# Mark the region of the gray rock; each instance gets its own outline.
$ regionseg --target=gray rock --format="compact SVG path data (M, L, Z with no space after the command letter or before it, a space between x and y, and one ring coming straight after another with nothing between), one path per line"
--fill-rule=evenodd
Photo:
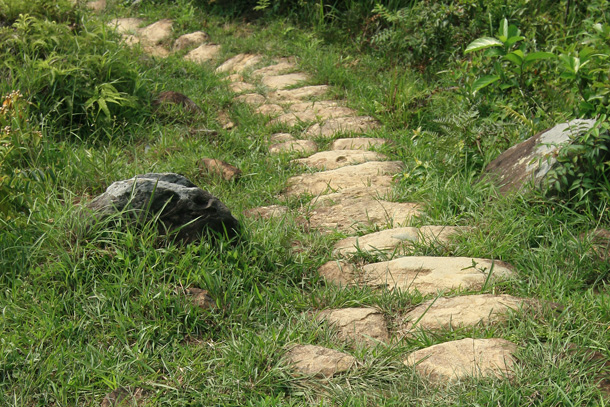
M489 164L485 170L485 175L497 183L500 188L500 192L504 194L521 189L531 182L538 188L550 170L554 168L557 162L556 157L561 148L570 143L570 137L586 132L594 126L596 120L582 120L578 119L565 123L559 124L552 128L542 132L508 149Z
M198 240L207 229L219 233L227 233L231 238L239 232L239 222L232 215L229 209L213 195L199 188L183 176L173 173L147 173L130 179L115 182L107 188L106 192L94 199L88 206L97 216L105 217L120 212L137 221L149 221L158 214L159 230L163 233L177 231L177 238L186 243Z

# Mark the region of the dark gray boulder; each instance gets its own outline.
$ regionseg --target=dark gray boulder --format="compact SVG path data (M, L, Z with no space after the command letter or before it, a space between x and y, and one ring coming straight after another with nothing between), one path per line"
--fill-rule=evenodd
M144 222L149 221L158 215L159 228L162 233L170 233L176 231L177 239L187 243L199 240L208 230L234 237L239 232L240 226L237 220L226 206L214 196L198 187L183 176L175 173L147 173L130 179L115 182L108 187L105 193L95 198L88 206L97 216L104 217L121 212L127 217Z

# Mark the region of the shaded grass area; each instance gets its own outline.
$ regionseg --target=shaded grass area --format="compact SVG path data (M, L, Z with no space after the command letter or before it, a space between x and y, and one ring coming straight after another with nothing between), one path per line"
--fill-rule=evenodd
M427 299L416 293L393 293L366 288L339 288L323 283L315 270L329 258L333 243L343 235L306 233L292 215L273 221L246 219L239 213L254 206L283 203L278 196L289 177L302 171L289 163L290 155L268 156L266 141L272 130L246 106L234 103L225 83L208 67L184 63L178 54L165 60L149 59L134 51L128 63L137 64L150 81L149 93L172 89L186 94L204 109L201 116L143 114L139 120L118 121L106 129L107 141L63 138L50 133L27 165L48 175L32 183L32 202L27 212L0 219L0 349L0 398L2 405L98 405L105 394L117 388L141 389L145 405L298 406L303 405L382 406L415 405L604 405L597 386L602 365L608 358L610 302L607 261L594 255L588 232L598 226L608 226L608 220L535 195L500 198L494 187L477 181L482 166L502 148L519 139L527 132L515 122L483 141L483 153L460 138L434 131L433 121L463 113L468 108L458 92L441 90L449 85L442 75L433 80L400 66L385 66L378 56L360 53L355 47L324 44L315 33L279 20L247 25L205 15L188 1L177 4L109 9L124 15L143 15L149 21L167 17L176 19L176 35L201 28L222 45L226 57L241 51L259 52L275 57L296 55L299 67L312 74L315 82L333 85L332 95L362 112L379 118L384 126L373 134L395 142L381 151L404 162L407 169L397 177L396 195L400 201L424 202L427 211L414 224L469 225L477 229L450 249L418 247L413 254L488 257L512 263L519 273L512 281L485 288L485 292L506 293L560 304L513 315L505 325L443 331L369 349L349 346L337 339L333 332L308 316L313 309L371 305L380 308L393 328L407 310ZM153 227L113 229L104 225L88 228L78 205L103 191L113 181L152 171L181 173L225 202L246 226L244 240L234 246L223 241L179 247L161 237ZM473 380L435 389L401 363L410 351L464 337L501 337L519 344L518 363L514 380ZM327 380L291 376L282 358L286 349L297 343L321 345L348 352L358 359L358 369ZM199 171L202 157L221 158L239 167L245 175L236 182L227 182ZM206 311L193 305L185 290L190 287L206 288L216 301L216 309ZM225 131L217 120L220 111L226 111L238 126ZM601 352L602 360L593 360L571 350L571 345ZM192 129L213 129L217 134L203 136ZM295 209L307 200L295 199L288 204ZM292 247L296 240L305 251Z

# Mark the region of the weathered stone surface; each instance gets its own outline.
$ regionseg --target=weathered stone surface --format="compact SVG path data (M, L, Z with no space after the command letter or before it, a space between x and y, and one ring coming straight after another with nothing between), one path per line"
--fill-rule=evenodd
M292 70L296 68L295 64L285 59L276 64L258 69L252 72L252 76L276 76L281 74L289 70Z
M311 140L293 140L291 141L287 141L271 145L269 148L269 152L272 154L278 154L282 152L290 152L309 153L313 153L317 151L317 147L316 143Z
M230 82L242 82L244 79L242 75L238 73L234 73L236 74L231 74L225 77L224 79Z
M134 34L138 32L139 27L143 24L144 20L139 18L119 18L111 20L108 24L108 26L116 29L118 33L123 34Z
M160 45L146 45L141 49L147 54L154 57L165 58L169 55L169 51L167 49Z
M513 355L517 348L514 343L501 339L494 338L490 339L476 339L466 338L461 340L453 341L433 346L411 353L404 362L406 366L415 366L416 371L423 376L427 376L431 382L439 385L468 377L512 377L512 368L515 362Z
M583 120L577 119L569 122L560 124L536 135L523 142L511 147L490 163L485 170L485 175L496 181L500 188L500 192L504 194L518 190L526 186L533 181L534 185L538 187L548 173L556 164L556 156L561 148L569 143L572 136L584 133L595 125L595 120Z
M328 282L344 287L355 285L358 283L359 278L357 274L358 270L348 262L340 260L334 260L326 263L318 269L318 274Z
M610 259L610 230L600 228L593 231L589 234L591 241L592 246L592 250L596 255L598 257L603 260L607 260Z
M195 287L192 287L186 290L186 294L190 296L193 304L198 307L204 309L211 309L216 308L216 303L207 290L203 290Z
M284 113L284 109L280 106L275 104L266 104L259 106L255 111L255 113L262 115L271 116L276 116L276 115Z
M255 90L255 86L249 83L245 82L234 82L229 84L229 88L235 93L250 92L254 90Z
M358 164L371 161L380 161L386 159L387 157L380 153L357 150L344 150L342 151L325 151L317 153L309 157L300 159L292 160L292 162L314 168L330 170L350 165Z
M91 1L87 3L87 8L97 13L99 13L105 9L106 7L106 0L98 0L96 1Z
M400 331L401 335L407 335L415 331L423 330L423 331L474 326L478 324L488 325L504 321L511 310L517 311L526 305L526 300L508 295L500 295L483 294L452 297L442 297L422 303L404 316Z
M284 217L288 213L288 209L286 206L278 205L271 205L269 206L257 207L244 211L244 216L248 217L252 217L265 219L278 218Z
M491 277L489 273L492 267L492 260L487 259L464 257L440 257L410 256L389 261L365 265L362 270L362 282L368 286L386 287L390 290L399 290L404 291L417 290L424 295L456 289L480 289L485 283L488 278L492 281L497 278L511 277L514 273L509 265L500 261L493 262L493 269ZM474 262L477 267L472 267Z
M217 73L231 72L240 73L253 66L260 62L262 58L260 55L252 54L239 54L226 61L215 69Z
M276 133L270 136L270 143L280 143L288 141L293 141L296 139L289 133Z
M386 322L382 312L377 309L368 307L351 308L324 310L317 313L317 319L326 321L332 326L337 329L338 338L343 340L372 345L382 342L386 342L389 338L388 330Z
M104 217L124 211L125 216L131 219L142 221L150 221L157 213L161 233L178 229L177 238L187 243L198 240L207 229L223 234L225 229L230 236L236 235L239 230L239 223L232 215L229 209L213 195L199 188L183 176L172 173L148 173L126 180L115 182L107 188L106 192L94 199L88 206L94 213L95 217Z
M214 44L203 44L198 47L190 51L184 58L185 60L196 63L205 63L213 60L216 58L220 51L221 46Z
M201 164L201 170L209 174L219 176L227 181L231 181L236 179L240 177L242 172L236 167L221 160L208 158L203 158Z
M335 151L340 150L368 150L371 148L379 147L386 144L387 140L380 138L374 138L359 137L355 138L344 138L338 139L332 142L330 149Z
M245 94L237 96L234 100L241 102L246 103L253 106L258 106L264 104L266 99L265 97L259 94L253 93L248 93L250 94Z
M385 228L389 226L400 226L409 222L411 218L420 214L418 204L390 202L375 198L364 193L357 195L335 193L318 197L311 201L310 208L305 215L310 227L323 230L338 230L344 232L354 232L363 228L374 227Z
M306 137L322 137L329 138L339 133L364 133L379 127L379 123L371 117L365 116L359 116L355 117L339 117L330 119L322 124L314 124L304 132Z
M173 22L168 19L164 19L158 21L143 28L139 31L139 35L143 43L147 45L156 45L168 38L172 35L172 28Z
M296 345L287 352L286 359L288 363L292 365L297 372L303 375L314 376L331 377L335 374L347 371L357 362L353 356L335 350L313 345Z
M264 76L262 79L262 84L272 89L284 89L291 86L298 84L300 82L308 80L309 76L303 73L294 73L290 74L271 76Z
M192 33L181 35L174 43L173 48L176 52L182 50L196 46L198 46L206 42L209 38L208 34L201 31L197 31Z
M331 118L345 117L348 116L353 115L357 112L349 108L340 106L332 106L322 107L310 104L311 108L298 111L289 112L282 115L270 122L270 124L276 124L280 123L292 126L302 122L310 122L318 120L323 120ZM290 107L293 110L294 105Z
M186 110L192 113L201 113L202 109L192 100L186 96L178 92L172 91L163 91L153 100L152 105L157 109L161 108L168 105L177 105L182 106Z
M326 192L354 188L367 188L373 193L377 192L381 194L387 193L391 188L392 181L394 175L403 169L403 164L399 161L372 161L361 164L315 173L291 177L288 181L288 186L285 192L285 196L294 196L307 193L314 195L322 194Z
M228 130L229 130L235 127L235 125L231 119L230 115L225 111L219 111L217 117L218 121L221 125L223 129Z
M287 90L279 90L268 94L269 99L272 100L284 102L298 101L324 95L330 89L328 85L316 85L314 86L307 86L299 88Z

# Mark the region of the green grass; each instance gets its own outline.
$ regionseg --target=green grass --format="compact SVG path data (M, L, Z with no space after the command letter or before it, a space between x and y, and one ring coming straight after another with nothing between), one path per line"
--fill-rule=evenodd
M383 127L370 135L392 139L394 145L379 150L406 165L394 192L399 201L425 203L425 213L414 225L439 224L473 226L476 230L450 248L416 247L412 254L425 255L488 257L509 262L519 271L513 281L487 286L483 292L504 293L542 300L542 306L513 315L505 324L420 335L388 346L352 347L337 338L334 331L308 317L309 312L332 307L377 306L393 328L407 310L427 299L416 293L393 293L353 287L342 289L324 283L316 269L330 258L333 243L345 235L304 231L294 215L269 221L243 218L242 211L256 206L285 203L279 196L289 177L303 170L289 163L291 155L269 156L266 141L273 130L247 106L234 103L225 83L208 67L184 63L178 54L162 61L116 50L116 64L145 74L146 92L129 115L66 138L65 130L31 112L32 124L43 131L43 143L21 160L18 168L42 175L32 180L28 192L29 209L0 219L0 406L99 405L106 394L118 388L141 389L144 405L207 406L287 406L606 405L608 398L595 387L603 375L610 339L610 293L608 289L608 262L594 256L588 232L596 227L610 227L607 213L577 211L564 202L535 195L500 197L493 186L478 182L482 166L502 149L522 138L527 129L506 119L504 129L483 139L483 154L464 137L440 132L434 121L466 113L469 107L459 92L442 91L450 81L443 75L430 77L405 66L386 66L377 54L361 52L355 44L325 42L320 34L281 18L245 23L207 14L187 1L165 4L145 2L138 8L111 2L109 14L99 17L140 16L150 23L160 18L174 18L175 36L199 29L206 31L228 57L240 52L261 52L270 58L295 55L298 67L312 75L312 82L332 85L331 95L363 113L378 117ZM79 205L104 191L111 182L147 172L179 172L221 199L243 223L244 238L234 246L223 240L180 246L159 235L152 226L114 228L104 223L88 229ZM515 379L471 380L447 387L434 388L401 363L409 352L439 343L467 337L501 337L515 342L519 347ZM327 380L293 377L283 358L285 350L296 343L326 346L355 355L358 368ZM201 116L154 115L147 104L154 93L166 90L183 92L204 109ZM243 170L243 178L231 183L199 171L203 157L223 159ZM194 306L184 291L191 286L208 290L216 301L217 308L207 311ZM220 110L228 111L237 128L224 131L217 119ZM601 351L602 361L590 360L582 354L589 350ZM286 202L293 210L308 202L303 197ZM215 130L216 134L192 133L201 128ZM475 119L475 125L487 129L484 119ZM563 309L554 309L545 302L561 303ZM11 82L0 87L8 93ZM570 343L583 351L573 353ZM537 131L550 124L540 122Z

